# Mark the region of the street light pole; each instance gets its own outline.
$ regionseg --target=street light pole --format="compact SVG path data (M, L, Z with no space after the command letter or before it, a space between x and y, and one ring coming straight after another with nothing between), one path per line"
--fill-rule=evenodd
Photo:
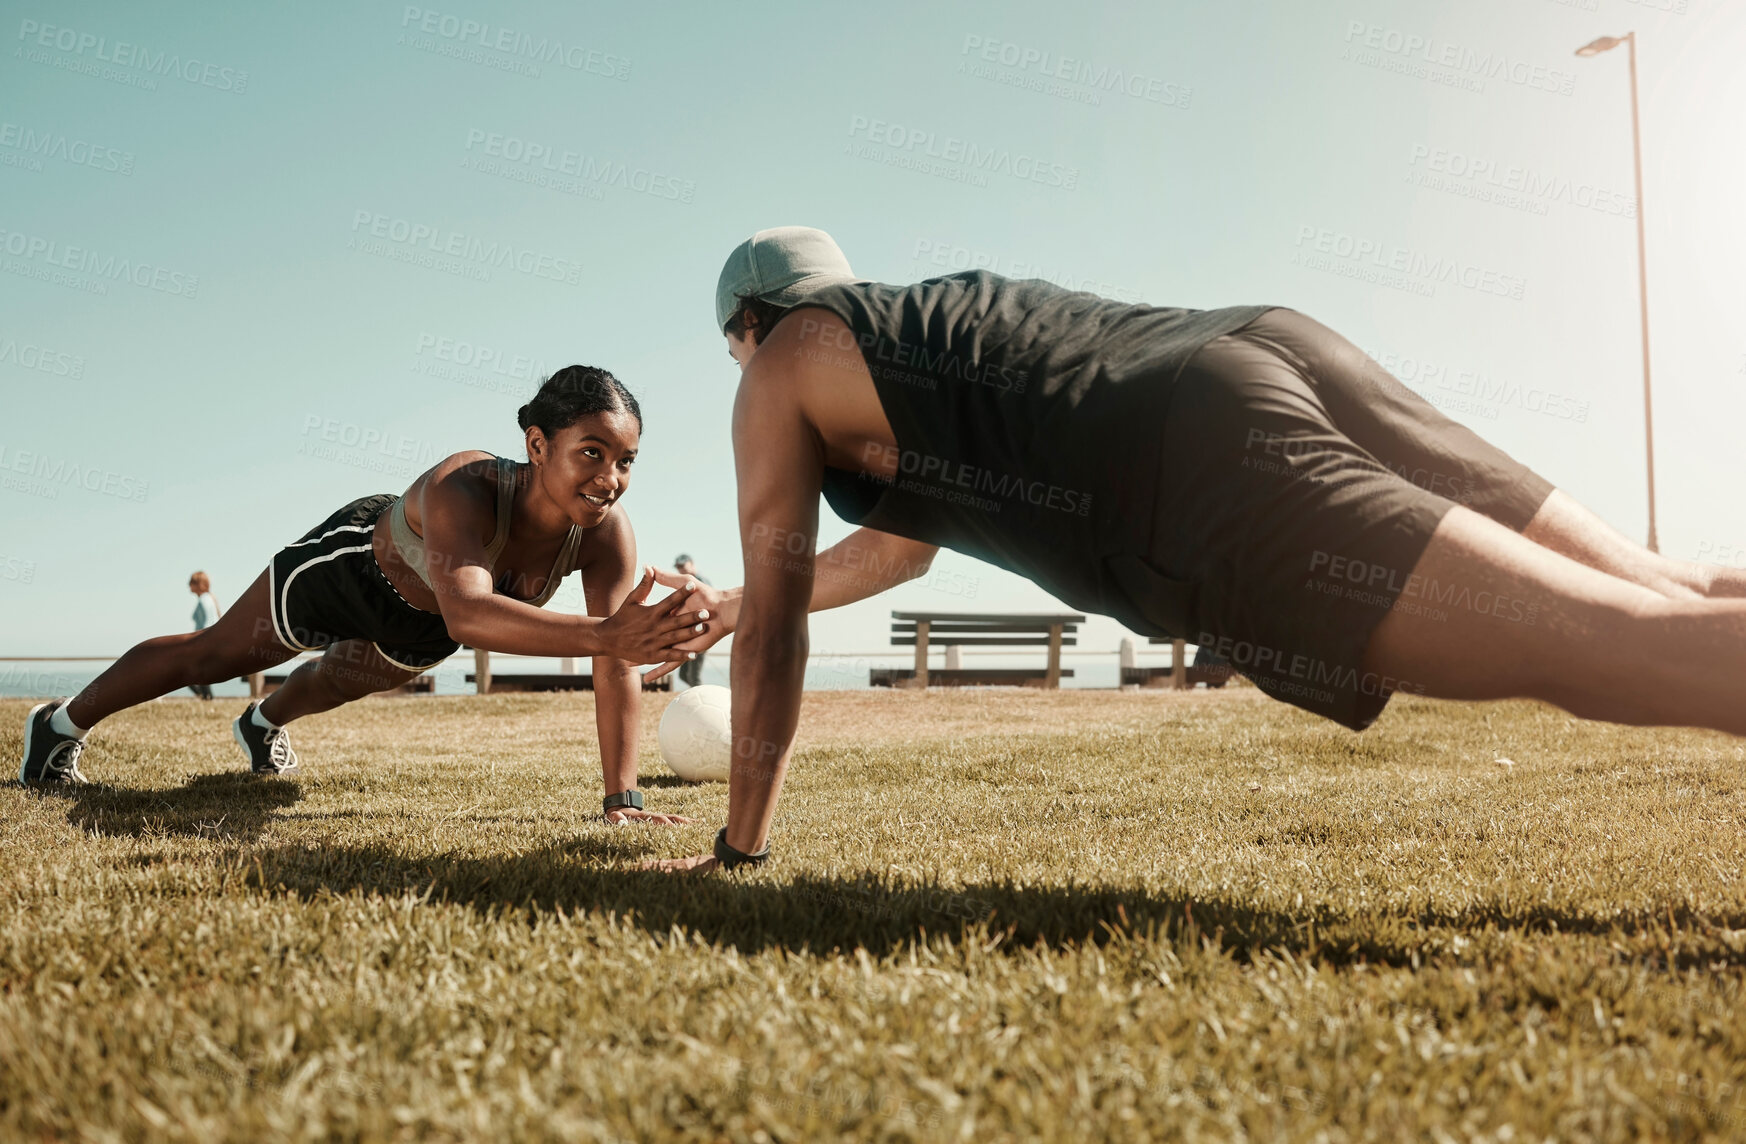
M1643 363L1648 515L1647 548L1658 553L1654 472L1650 337L1646 261L1646 228L1643 193L1640 122L1635 31L1620 37L1602 37L1577 50L1577 56L1592 57L1624 43L1628 46L1639 263L1641 340Z

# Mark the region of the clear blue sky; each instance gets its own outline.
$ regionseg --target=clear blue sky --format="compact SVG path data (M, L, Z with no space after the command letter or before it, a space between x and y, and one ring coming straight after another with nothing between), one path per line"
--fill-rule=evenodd
M1746 7L1731 0L1235 0L1108 4L654 5L529 3L166 5L4 2L0 33L0 654L107 653L187 624L186 574L204 567L227 602L287 543L347 499L400 488L434 458L462 448L519 451L515 411L541 369L578 361L611 368L640 396L647 428L628 506L647 562L690 550L718 585L739 579L728 413L737 375L711 322L712 289L724 254L753 229L797 222L831 230L864 276L904 282L976 263L1160 304L1202 307L1258 302L1292 305L1341 330L1422 391L1635 536L1644 530L1643 430L1625 52L1579 61L1572 50L1600 34L1640 30L1663 549L1746 563L1745 454L1746 254ZM817 651L885 648L890 607L1047 608L1055 602L1017 576L946 554L931 581L813 621ZM903 154L993 152L997 169L922 170L882 160L914 138ZM1098 620L1081 645L1114 647L1120 630ZM826 542L848 531L826 511Z

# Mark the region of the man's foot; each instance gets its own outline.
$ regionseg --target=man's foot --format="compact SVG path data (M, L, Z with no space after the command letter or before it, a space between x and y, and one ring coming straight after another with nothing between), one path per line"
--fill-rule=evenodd
M268 730L260 726L253 717L259 705L258 701L250 704L233 723L233 734L248 756L252 773L264 775L280 775L298 768L298 760L284 728Z
M58 733L50 725L50 718L67 700L60 699L33 707L27 718L24 739L23 757L19 774L20 782L34 784L84 783L88 781L78 769L77 763L84 746L83 740Z

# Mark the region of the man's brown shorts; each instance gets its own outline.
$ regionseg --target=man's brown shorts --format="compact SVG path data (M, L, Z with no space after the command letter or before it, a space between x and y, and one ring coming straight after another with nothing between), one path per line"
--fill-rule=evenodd
M1456 609L1525 607L1519 603L1469 599L1452 586L1427 586L1412 572L1443 515L1457 503L1521 531L1554 488L1549 482L1432 407L1344 337L1296 310L1280 307L1205 345L1185 364L1170 400L1150 564L1192 585L1192 641L1222 656L1272 696L1361 730L1376 719L1394 690L1418 691L1413 681L1383 678L1365 669L1365 651L1376 626L1392 607L1433 616Z

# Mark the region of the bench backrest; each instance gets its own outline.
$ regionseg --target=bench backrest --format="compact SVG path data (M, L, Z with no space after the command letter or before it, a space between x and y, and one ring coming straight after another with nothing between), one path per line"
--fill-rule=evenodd
M964 645L1045 646L1050 642L1051 629L1059 624L1063 633L1062 646L1072 646L1077 642L1073 635L1086 618L1083 614L1061 613L1022 613L994 614L892 611L892 641L893 646L915 646L918 622L928 622L928 644L945 646Z

